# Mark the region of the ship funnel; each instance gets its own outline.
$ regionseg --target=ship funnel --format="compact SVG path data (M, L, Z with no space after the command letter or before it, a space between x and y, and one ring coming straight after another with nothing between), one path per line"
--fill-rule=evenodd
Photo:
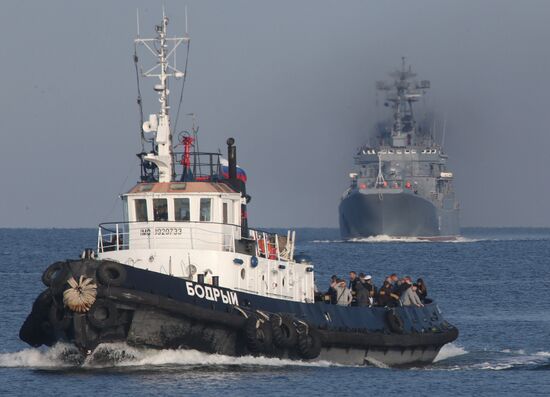
M234 138L231 137L227 139L228 155L228 175L229 173L228 184L234 189L242 195L240 196L246 199L241 205L241 236L248 239L249 235L247 213L246 203L250 202L250 197L246 193L246 186L245 182L237 177L237 163L235 142Z
M236 186L237 176L237 167L236 152L236 148L234 145L235 141L232 137L227 139L228 153L228 163L229 171L228 169L230 183Z

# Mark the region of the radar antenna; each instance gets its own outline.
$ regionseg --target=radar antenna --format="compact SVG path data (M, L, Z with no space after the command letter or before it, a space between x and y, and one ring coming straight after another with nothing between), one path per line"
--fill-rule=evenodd
M392 82L378 81L376 85L377 89L381 91L386 91L386 105L391 104L393 111L393 122L391 132L392 145L398 147L409 146L413 144L412 138L416 135L417 127L413 112L413 103L418 101L424 95L426 90L430 88L429 80L415 81L416 73L412 72L411 65L407 69L406 62L406 58L402 57L401 69L389 74L395 80Z

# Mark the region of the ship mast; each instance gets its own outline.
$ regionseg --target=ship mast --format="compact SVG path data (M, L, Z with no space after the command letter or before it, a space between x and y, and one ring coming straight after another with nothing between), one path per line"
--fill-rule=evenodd
M383 81L378 81L376 85L378 90L387 91L386 98L387 102L392 104L394 118L391 131L392 142L392 146L399 147L409 146L413 144L412 139L416 133L416 122L414 117L412 104L420 99L424 94L426 89L430 88L430 82L426 80L418 81L411 80L417 75L411 69L410 65L406 68L406 60L403 56L401 69L389 74L395 80L391 83Z
M173 180L175 173L173 153L172 135L170 121L169 90L168 85L170 77L181 78L185 76L184 72L178 70L176 66L176 49L183 43L189 45L190 38L187 34L182 37L168 38L167 33L167 27L169 20L163 11L162 23L155 27L157 37L149 39L143 39L139 37L139 21L138 25L138 34L134 42L136 46L140 45L145 47L156 59L156 64L149 69L140 73L145 77L159 78L159 83L155 85L154 89L159 96L160 108L159 113L149 115L149 119L142 124L143 131L147 133L153 133L155 145L153 151L143 156L143 160L153 163L158 169L158 182L169 182Z

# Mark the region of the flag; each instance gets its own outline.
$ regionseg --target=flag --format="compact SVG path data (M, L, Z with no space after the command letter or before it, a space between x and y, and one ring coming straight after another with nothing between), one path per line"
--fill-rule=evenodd
M225 179L229 179L229 165L228 160L222 157L220 159L220 168L219 172L220 178ZM237 179L238 179L245 183L247 182L247 179L246 172L241 168L237 165L236 170L237 175Z

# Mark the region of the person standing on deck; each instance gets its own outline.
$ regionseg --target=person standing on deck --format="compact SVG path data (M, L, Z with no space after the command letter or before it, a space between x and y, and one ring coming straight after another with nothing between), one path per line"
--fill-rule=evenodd
M356 296L357 292L357 286L360 282L356 272L352 270L349 274L350 279L348 288L350 289L352 296L352 306L357 306L357 300Z
M363 307L368 306L370 305L369 296L369 291L366 284L365 283L364 278L365 280L365 274L360 272L359 276L359 280L360 281L355 284L356 288L356 296L357 306Z
M336 301L337 305L348 306L351 304L353 298L350 289L346 287L346 283L345 280L339 279L337 284L335 288L337 295L337 299Z

